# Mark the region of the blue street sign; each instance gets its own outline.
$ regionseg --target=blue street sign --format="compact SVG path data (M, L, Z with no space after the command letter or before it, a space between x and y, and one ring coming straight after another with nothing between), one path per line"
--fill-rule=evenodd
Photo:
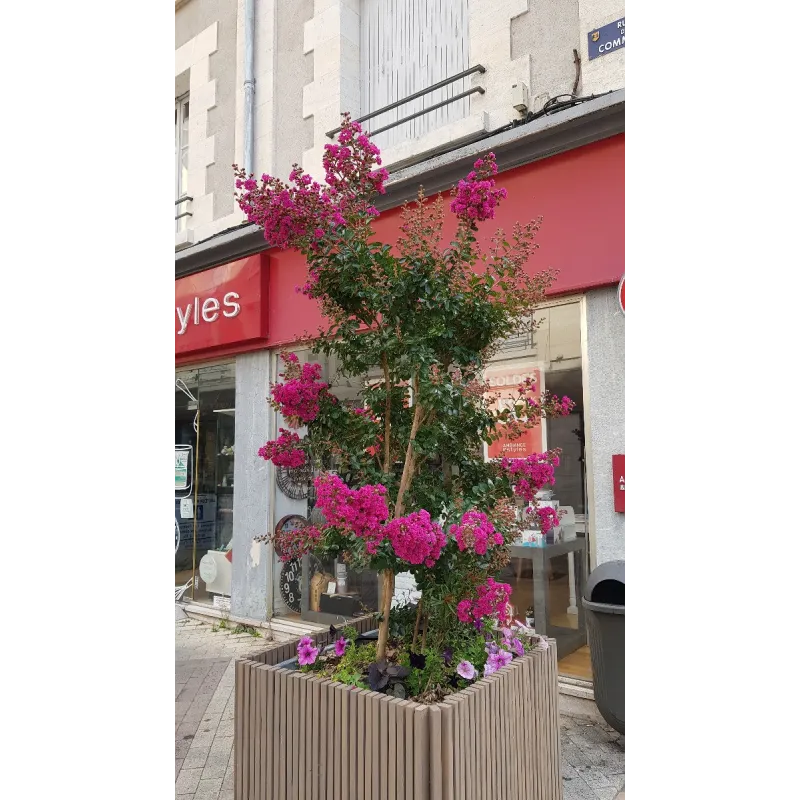
M591 60L605 54L625 47L625 18L618 20L591 31L588 35L588 46L589 60Z

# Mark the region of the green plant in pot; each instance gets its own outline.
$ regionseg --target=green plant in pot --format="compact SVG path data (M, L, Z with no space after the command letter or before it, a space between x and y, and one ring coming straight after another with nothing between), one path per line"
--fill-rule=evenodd
M524 267L534 252L539 220L496 233L485 247L478 240L479 225L491 219L507 192L495 186L496 164L491 152L454 188L447 216L443 196L427 200L421 189L416 202L403 206L400 238L389 244L376 239L372 225L378 214L372 200L388 179L376 146L345 114L337 144L327 145L323 159L326 179L321 185L295 166L288 184L264 174L259 181L237 169L237 201L249 219L262 227L269 243L301 251L309 267L302 293L319 304L327 325L309 343L313 352L336 357L341 377L357 381L375 367L383 377L362 388L363 406L352 408L338 402L317 363L300 364L295 354L283 353L284 370L271 392L270 402L284 417L305 426L306 436L284 429L258 453L279 466L338 465L315 480L321 523L282 533L279 551L286 560L311 552L381 573L382 595L377 641L363 646L343 631L334 649L324 654L306 638L298 646L299 667L344 682L430 703L498 669L533 646L547 646L527 626L510 619L510 586L493 579L508 562L508 545L518 537L516 499L536 507L536 492L553 483L558 451L485 461L484 444L517 437L549 415L567 415L574 404L524 381L511 401L497 408L481 373L503 339L535 325L532 314L555 276L549 270L530 276ZM412 572L422 596L416 605L391 609L396 573Z

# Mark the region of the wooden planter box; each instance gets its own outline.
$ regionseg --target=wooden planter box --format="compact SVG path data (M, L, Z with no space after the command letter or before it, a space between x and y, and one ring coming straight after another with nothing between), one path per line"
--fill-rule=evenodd
M296 641L263 653L257 659L236 661L234 763L236 800L436 800L562 800L560 762L556 647L551 639L551 648L516 659L507 667L434 705L421 705L273 666L295 655ZM370 618L356 624L362 633L375 626ZM315 637L321 648L332 642L328 633Z

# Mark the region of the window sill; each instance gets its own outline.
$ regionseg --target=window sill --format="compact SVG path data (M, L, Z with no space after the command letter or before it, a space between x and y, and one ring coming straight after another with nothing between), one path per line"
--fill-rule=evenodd
M175 250L176 252L184 249L194 244L194 232L191 230L183 230L185 231L175 233Z
M485 135L488 129L488 114L478 113L435 129L418 139L404 142L382 152L383 165L392 168L392 172L402 168L413 162L419 161L422 157L429 158L436 155L436 150L467 144Z

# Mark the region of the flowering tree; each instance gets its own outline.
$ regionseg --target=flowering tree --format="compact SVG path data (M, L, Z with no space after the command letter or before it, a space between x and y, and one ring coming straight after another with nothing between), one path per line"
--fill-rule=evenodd
M295 556L312 550L382 572L382 605L376 659L386 661L395 573L412 571L423 594L399 646L413 652L450 653L453 673L468 681L476 664L452 655L479 631L508 624L510 587L491 578L508 562L507 546L518 533L515 497L535 506L535 492L553 482L559 454L553 451L519 459L483 460L483 446L503 436L513 439L546 416L569 413L573 401L536 390L531 380L521 384L511 404L495 409L481 370L504 338L534 324L531 315L555 275L548 271L529 276L524 268L536 248L533 241L541 220L515 225L509 236L498 231L484 250L475 238L479 224L492 219L507 190L495 186L496 158L489 152L454 189L449 209L458 222L452 241L443 246L444 198L426 199L421 189L416 202L403 207L400 237L393 245L375 240L371 224L378 213L372 202L388 180L377 148L346 114L336 144L327 144L323 160L325 179L321 185L295 165L286 183L264 174L259 181L237 169L237 201L249 220L258 224L271 244L300 250L309 265L302 293L319 303L327 324L311 343L314 352L336 356L343 376L359 377L378 367L383 379L363 386L363 408L348 409L338 402L316 364L299 364L296 355L285 353L282 380L273 387L271 401L291 427L308 426L305 439L286 429L258 453L278 465L301 466L312 455L324 472L317 480L317 505L326 523L292 532L281 550ZM505 646L486 644L484 669L498 668L518 647L506 635ZM538 509L542 531L553 524L549 509ZM312 648L305 646L303 659L310 662Z

